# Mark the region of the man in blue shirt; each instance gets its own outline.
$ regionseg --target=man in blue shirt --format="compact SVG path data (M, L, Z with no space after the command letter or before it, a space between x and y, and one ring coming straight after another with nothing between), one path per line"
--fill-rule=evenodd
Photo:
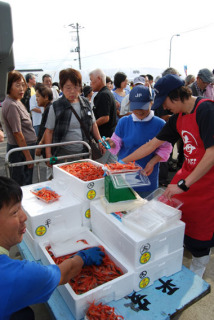
M97 246L89 249L78 252L72 259L68 259L64 261L59 265L55 265L43 266L37 263L24 260L14 260L9 257L9 251L11 247L21 242L26 229L25 223L27 218L21 206L22 195L22 191L20 187L14 180L4 177L0 177L0 276L0 295L1 299L0 306L0 320L13 320L11 319L30 320L35 318L32 310L28 306L32 304L47 302L53 292L58 285L64 284L79 273L84 265L101 265L104 254Z

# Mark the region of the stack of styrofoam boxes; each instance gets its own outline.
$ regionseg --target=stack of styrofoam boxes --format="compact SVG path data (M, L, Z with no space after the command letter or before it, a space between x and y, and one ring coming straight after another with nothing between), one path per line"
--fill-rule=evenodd
M27 228L26 232L24 236L24 240L26 243L33 256L36 260L40 259L40 250L38 244L44 242L52 236L56 235L58 231L64 230L64 232L69 232L70 228L75 228L80 226L82 222L81 215L82 205L80 201L71 193L70 186L65 184L61 181L50 180L52 181L43 182L22 187L23 194L22 207L27 216L26 224ZM46 203L35 196L31 191L33 189L48 187L50 188L60 195L60 197L57 201L50 203Z
M130 294L134 276L132 268L128 265L127 265L123 259L118 259L117 255L110 249L99 239L86 227L81 227L80 229L75 231L79 239L83 239L87 241L90 246L103 246L107 254L112 261L122 270L123 274L117 278L111 281L105 283L81 295L77 295L69 284L67 284L57 287L68 306L75 318L78 320L83 318L90 304L95 301L96 303L101 302L104 304L108 303L113 300L118 300L129 294ZM54 264L53 260L46 250L46 247L52 244L48 241L47 241L40 244L41 252L41 260L44 265ZM66 242L66 246L71 249L73 245L75 239L70 238ZM61 236L61 240L63 241L64 235L62 230ZM64 241L62 244L62 248L64 251ZM66 254L73 253L72 251L66 253ZM65 254L65 251L62 253Z
M22 187L23 195L22 207L28 217L27 224L27 231L24 237L26 244L36 260L40 259L44 265L54 264L53 260L46 250L47 246L51 245L54 253L57 252L59 256L72 253L81 250L87 246L81 244L83 248L79 248L80 240L84 239L88 242L88 246L103 246L107 254L110 258L122 271L123 275L117 278L89 291L84 294L78 295L74 292L69 284L59 286L58 289L74 316L77 320L83 318L90 303L95 302L107 303L111 301L120 299L130 293L130 289L133 282L133 270L123 259L119 260L113 252L86 227L82 226L82 218L81 213L84 200L80 200L73 192L74 188L79 189L76 192L86 195L88 194L87 185L82 180L81 183L69 175L64 171L62 175L55 176L53 180ZM52 203L46 203L38 199L31 191L42 187L49 187L61 196L58 200ZM97 196L102 193L102 182L95 181L94 190Z
M64 164L68 165L73 162L68 163L60 164L53 166L53 174L54 180L63 182L66 186L68 184L72 193L81 201L82 207L82 225L91 228L90 211L90 204L92 200L97 199L102 196L104 196L104 178L88 181L84 181L72 175L61 168ZM103 165L90 159L81 160L75 161L80 163L85 162L89 162L98 167L102 167Z
M123 224L121 219L122 213L107 214L104 209L100 200L96 200L91 205L91 217L92 231L118 255L133 267L134 273L134 277L132 289L137 291L149 285L153 284L154 281L164 276L169 276L181 270L183 255L183 241L185 225L182 221L178 220L174 222L163 230L156 233L149 237L140 235L139 233L135 232Z

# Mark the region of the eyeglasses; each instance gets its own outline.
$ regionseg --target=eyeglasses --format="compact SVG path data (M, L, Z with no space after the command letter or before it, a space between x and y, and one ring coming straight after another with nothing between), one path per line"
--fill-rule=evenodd
M15 84L15 87L18 89L22 88L26 88L26 84L24 83L22 84Z
M63 89L65 89L67 91L73 91L71 90L76 91L80 90L80 86L64 86Z

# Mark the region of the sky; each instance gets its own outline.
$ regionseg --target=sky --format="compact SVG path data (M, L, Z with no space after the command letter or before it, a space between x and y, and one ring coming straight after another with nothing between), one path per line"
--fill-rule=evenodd
M40 68L44 70L51 70L58 71L64 68L71 67L79 69L78 53L70 52L77 47L76 30L68 25L74 23L80 25L79 33L80 41L81 68L83 73L87 73L99 67L112 76L110 70L117 71L140 70L140 74L146 71L155 77L169 66L170 48L171 42L171 67L176 68L185 78L184 66L187 66L187 73L197 75L198 70L205 68L214 69L213 38L214 31L213 0L181 0L177 1L171 0L136 0L132 1L112 0L103 1L99 0L34 0L8 0L12 11L14 41L13 45L15 64L15 69L27 69Z

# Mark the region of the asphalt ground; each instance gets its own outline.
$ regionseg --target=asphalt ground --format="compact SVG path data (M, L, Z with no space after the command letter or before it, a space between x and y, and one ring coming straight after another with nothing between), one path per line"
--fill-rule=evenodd
M203 279L208 282L211 286L211 293L210 293L189 307L178 316L177 316L172 319L187 320L214 320L214 303L213 305L214 297L214 293L212 290L214 283L214 247L212 250L211 259L208 265L205 273ZM34 311L36 320L51 320L52 318L45 304L40 304L34 305L32 307ZM5 163L6 146L7 138L1 145L0 143L0 176L6 176ZM21 259L21 255L16 245L10 250L10 256L15 259ZM185 250L184 253L183 262L184 266L189 267L191 262L191 256L189 252ZM40 173L41 181L46 181L46 167L44 163L40 167ZM34 170L33 184L34 183L38 182L37 170ZM169 182L177 171L175 171L169 173Z

